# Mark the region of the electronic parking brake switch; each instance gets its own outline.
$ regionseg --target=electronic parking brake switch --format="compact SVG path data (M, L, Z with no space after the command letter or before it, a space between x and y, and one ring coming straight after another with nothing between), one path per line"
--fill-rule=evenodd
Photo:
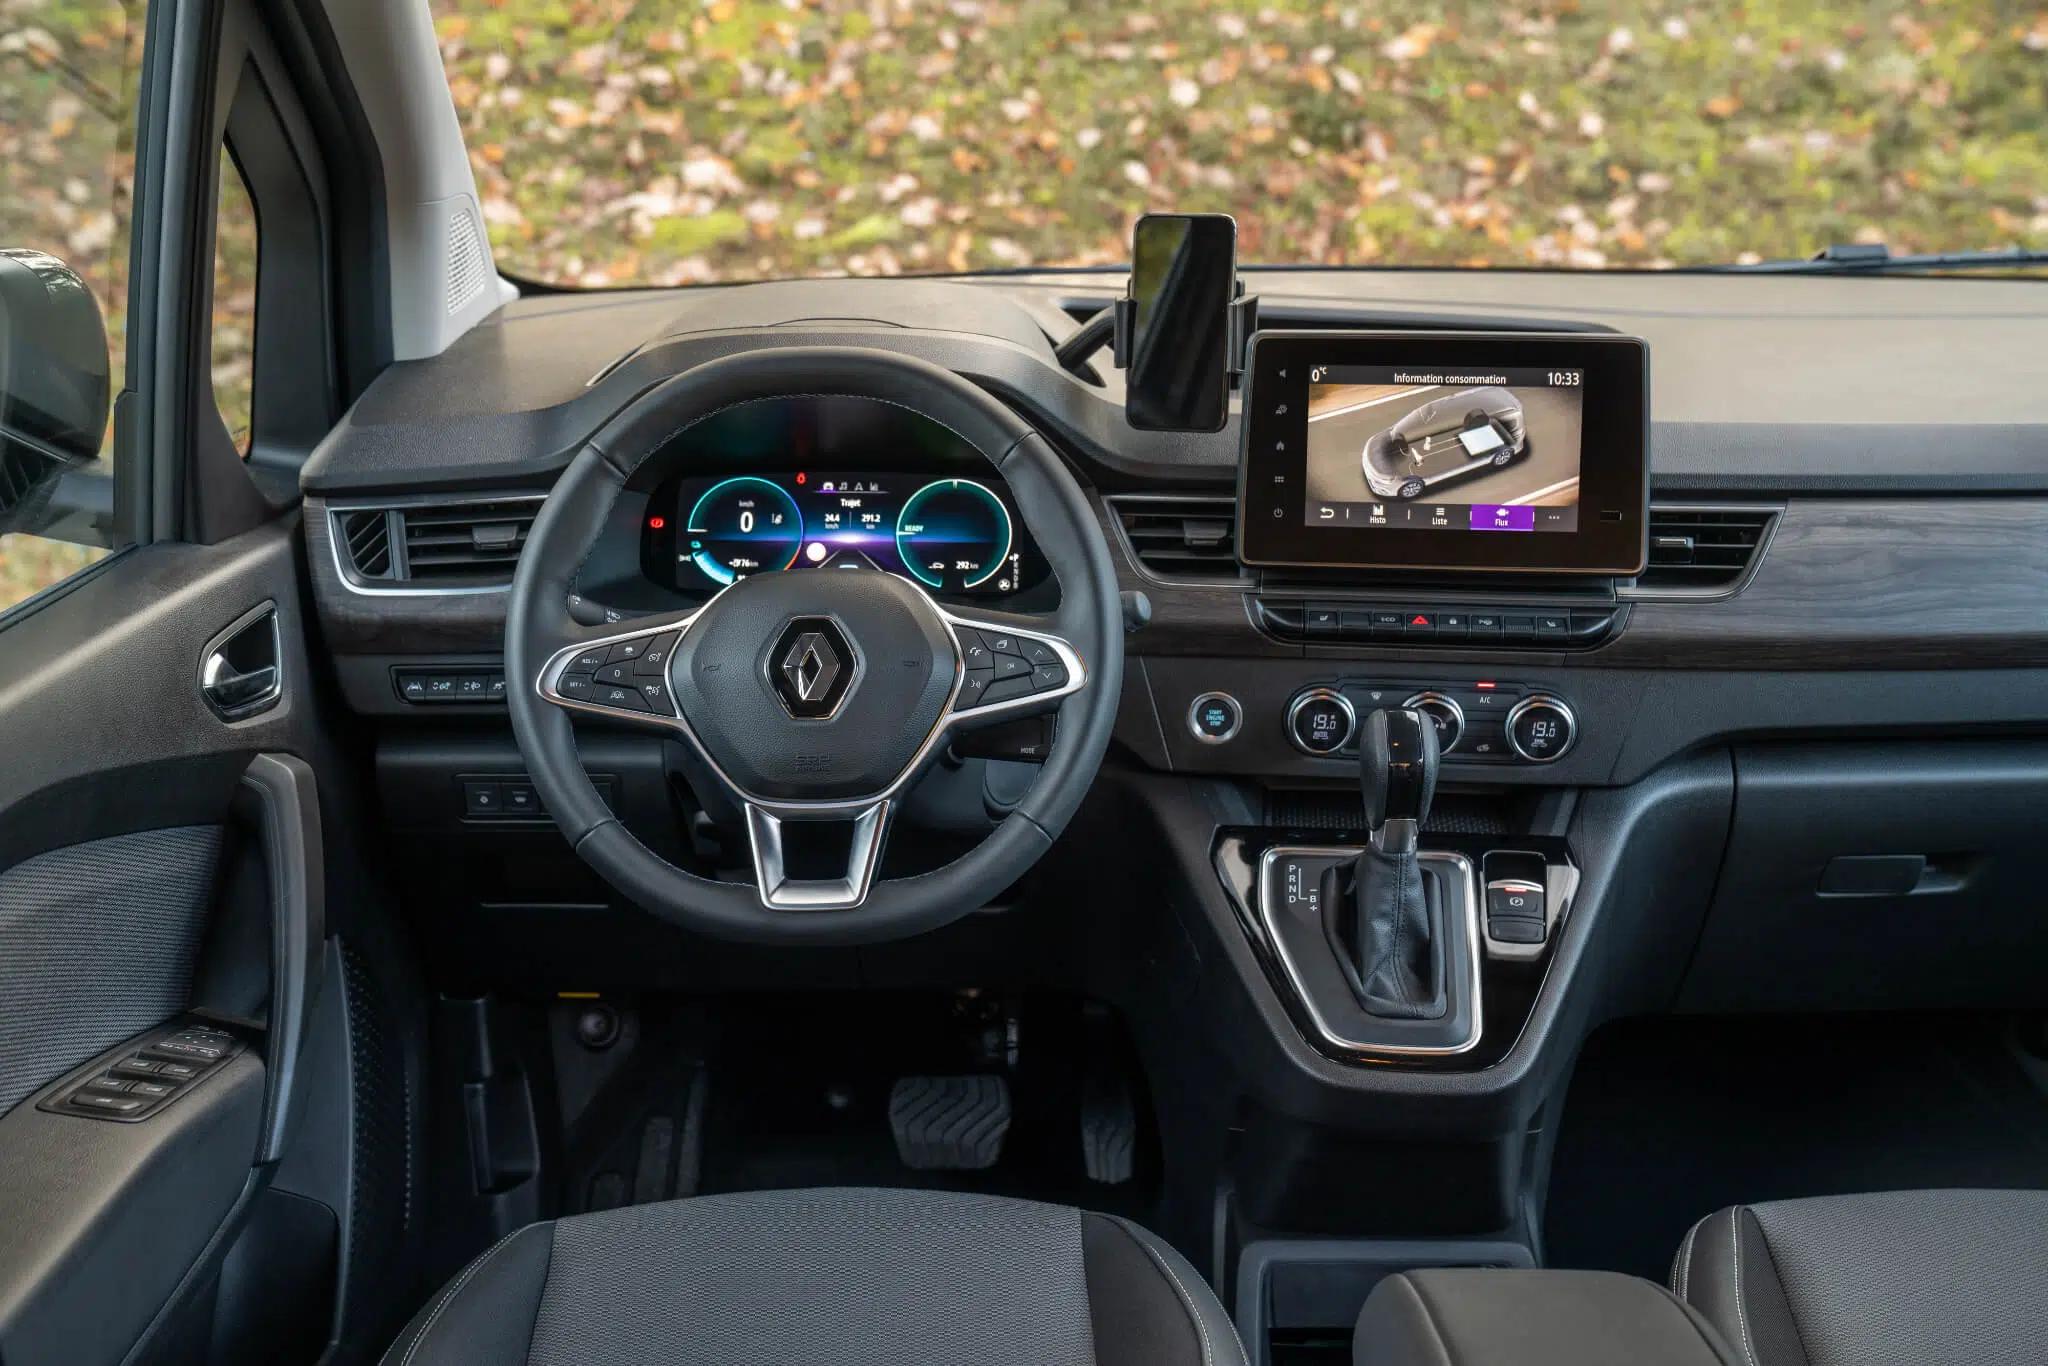
M1541 883L1515 878L1500 878L1488 883L1486 889L1487 930L1489 937L1503 944L1541 945L1546 938L1545 889Z

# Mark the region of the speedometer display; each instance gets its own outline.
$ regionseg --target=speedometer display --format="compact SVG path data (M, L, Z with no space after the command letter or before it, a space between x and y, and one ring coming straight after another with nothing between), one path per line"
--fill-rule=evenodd
M905 502L896 522L896 546L905 570L928 586L940 590L973 588L1000 573L1011 550L1012 530L1009 512L991 489L970 480L948 479L924 485Z
M1004 485L996 478L933 477L933 473L871 472L865 469L821 468L809 470L777 470L732 477L684 476L663 487L646 519L642 561L651 577L687 592L709 592L755 573L870 568L909 577L938 595L1001 597L1035 591L1049 579L1049 566L1022 527Z
M779 485L759 477L741 477L721 481L698 496L685 521L685 555L707 576L722 586L756 572L783 570L793 565L803 545L804 522L794 498Z

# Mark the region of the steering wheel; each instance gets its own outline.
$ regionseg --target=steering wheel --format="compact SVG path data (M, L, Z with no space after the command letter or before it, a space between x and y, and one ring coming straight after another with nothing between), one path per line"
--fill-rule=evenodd
M578 855L632 902L680 926L721 938L760 943L855 944L896 939L946 924L983 906L1045 854L1088 791L1112 732L1122 673L1122 616L1110 551L1091 506L1053 448L1010 409L953 372L915 358L872 349L809 347L752 351L700 365L643 393L588 440L550 493L523 549L510 593L505 648L512 727L536 791ZM794 570L741 577L697 610L602 628L584 628L569 613L575 578L639 464L691 425L738 404L793 396L843 396L893 403L938 421L983 455L1007 483L1027 525L1059 576L1059 608L1043 616L958 612L939 604L911 579L881 571ZM572 723L577 712L644 727L684 740L744 813L755 884L706 879L670 864L637 840L603 803L579 760ZM1057 739L1030 791L982 843L944 868L898 880L875 879L892 812L951 730L1057 710ZM793 877L785 845L792 824L842 821L851 831L842 877Z

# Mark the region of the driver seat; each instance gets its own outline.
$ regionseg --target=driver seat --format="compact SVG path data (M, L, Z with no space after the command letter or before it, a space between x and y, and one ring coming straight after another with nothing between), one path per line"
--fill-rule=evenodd
M1247 1361L1233 1327L1208 1286L1172 1248L1139 1226L1117 1217L1019 1200L945 1192L854 1188L756 1192L693 1198L561 1218L520 1228L475 1260L421 1310L382 1360L388 1366L872 1366L1242 1366Z

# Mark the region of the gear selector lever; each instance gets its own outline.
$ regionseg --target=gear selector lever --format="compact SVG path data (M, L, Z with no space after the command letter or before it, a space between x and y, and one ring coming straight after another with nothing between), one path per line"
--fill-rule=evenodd
M1320 897L1333 946L1360 1003L1368 1014L1391 1019L1437 1019L1447 1009L1444 894L1435 873L1425 870L1417 856L1418 837L1433 798L1440 758L1435 723L1413 709L1381 709L1363 718L1360 748L1361 784L1370 843L1350 865L1337 865L1324 874Z

